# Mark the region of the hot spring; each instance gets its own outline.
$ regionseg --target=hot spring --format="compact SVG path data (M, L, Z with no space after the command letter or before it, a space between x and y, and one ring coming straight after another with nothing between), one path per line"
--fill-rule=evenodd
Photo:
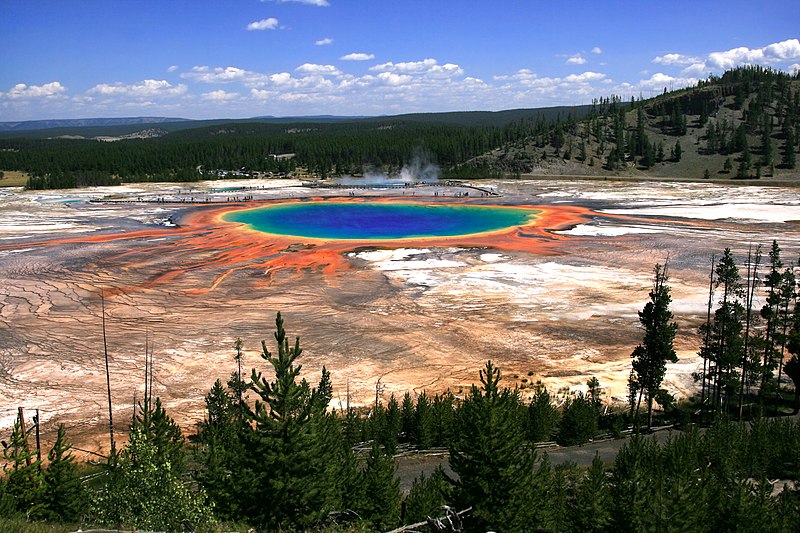
M452 237L492 232L531 224L541 211L536 209L498 206L451 205L397 202L354 203L346 202L306 202L302 203L285 203L227 213L223 217L224 221L241 223L256 231L279 235L329 240L383 240Z

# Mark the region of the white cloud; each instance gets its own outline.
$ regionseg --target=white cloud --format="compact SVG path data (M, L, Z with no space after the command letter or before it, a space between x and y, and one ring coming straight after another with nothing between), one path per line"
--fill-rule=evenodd
M764 48L764 53L765 57L783 61L788 60L794 60L800 58L800 40L796 39L791 39L777 43L774 43L769 45Z
M787 69L788 72L793 74L799 71L800 71L800 63L794 63L796 64L789 65Z
M382 72L377 75L377 78L389 85L396 86L407 84L413 80L412 76L405 74L399 74L392 72Z
M315 45L320 46L324 46L332 44L335 41L331 38L328 37L315 41Z
M277 28L279 23L278 19L272 17L253 22L247 25L246 29L249 31L268 30L273 30Z
M707 60L707 64L714 68L725 70L730 69L743 64L756 64L764 62L764 49L750 49L746 47L740 47L721 52L714 52L709 54Z
M326 0L260 0L263 2L271 1L277 3L297 3L316 6L321 7L329 7L330 3Z
M276 73L269 76L269 80L274 84L279 86L281 85L285 85L291 82L292 78L290 73L284 72L282 73Z
M165 80L158 80L148 79L138 83L132 84L126 84L120 83L108 84L104 83L96 85L87 92L91 94L97 94L103 96L117 96L139 98L162 98L178 96L185 94L189 90L187 86L183 84L173 85Z
M439 66L437 59L428 58L421 61L411 62L402 62L398 63L388 62L370 67L369 71L384 73L392 73L406 75L420 75L429 78L435 78L440 79L458 77L463 75L464 71L458 64L448 63Z
M573 74L569 75L564 78L565 81L573 83L583 83L602 80L606 78L606 75L602 73L588 71L577 75Z
M195 66L188 72L182 73L181 77L185 79L189 79L197 82L215 84L213 83L227 83L238 82L249 86L270 82L269 75L262 74L232 66L224 67Z
M622 83L613 88L612 93L620 95L624 97L641 95L647 97L659 94L666 88L669 91L696 85L700 79L692 77L683 77L673 76L659 72L654 74L650 78L640 80L636 83Z
M171 72L170 73L177 71L179 67L177 66L179 65L170 65L172 66L168 67L167 72Z
M597 55L603 54L602 53L602 49L599 47L596 46L591 49L591 53Z
M334 65L327 65L306 63L296 68L295 71L305 74L319 75L323 76L328 75L337 76L342 74Z
M364 53L351 53L340 57L340 60L349 61L364 61L374 59L374 54Z
M682 75L687 76L698 76L713 71L717 72L734 68L744 65L758 65L779 67L783 64L800 59L800 39L789 39L784 41L770 44L760 48L738 47L723 51L710 52L706 57L696 57L673 53L655 57L652 62L668 66L683 66Z
M425 72L438 64L437 60L430 58L421 61L413 62L405 62L397 63L389 62L373 66L368 70L380 72L420 73Z
M705 62L697 62L699 63L694 63L683 69L681 73L686 76L700 76L704 75L707 71L707 66Z
M587 61L583 56L583 55L579 53L569 57L566 62L566 64L582 65L586 63Z
M238 93L232 92L227 92L223 90L217 90L201 94L203 99L218 102L224 102L236 99L240 96Z
M54 81L39 86L33 85L27 85L23 83L16 84L7 93L0 93L0 97L16 100L21 99L48 98L52 98L61 95L66 89L59 81Z
M669 53L662 56L656 56L652 61L653 63L665 65L676 65L681 66L690 65L694 63L698 63L701 59L694 57L676 53Z

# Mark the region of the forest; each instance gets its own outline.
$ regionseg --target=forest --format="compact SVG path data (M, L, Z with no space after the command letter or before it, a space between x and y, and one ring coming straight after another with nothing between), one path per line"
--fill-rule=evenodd
M40 449L21 409L10 435L4 438L4 475L0 480L0 528L4 531L72 531L82 526L174 531L459 531L800 531L800 427L796 415L800 409L800 307L795 263L785 261L777 241L765 253L757 246L738 262L729 248L711 260L707 319L699 329L701 365L696 374L698 394L678 401L662 386L667 364L677 359L673 346L677 326L670 305L669 264L655 265L649 297L639 313L641 342L632 348L628 405L609 406L603 399L602 383L591 377L585 392L549 391L539 383L526 390L505 387L501 370L488 360L468 392L391 396L385 404L376 392L374 406L329 408L335 386L325 367L316 379L303 375L301 339L290 337L278 312L272 341L262 341L262 368L242 369L242 340L233 345L229 380L217 380L205 396L205 416L187 438L154 394L152 354L147 355L143 398L136 404L134 418L123 438L116 437L109 419L110 455L94 461L77 463L63 424L50 451ZM597 457L588 468L568 463L553 464L538 444L554 440L561 446L577 446L596 438L627 438L611 465ZM400 449L445 450L448 466L416 478L407 494L401 491L393 458ZM656 425L670 424L677 430L663 443L646 434Z
M173 131L154 138L101 142L89 139L0 139L0 169L27 172L29 189L61 188L152 181L195 181L215 178L208 171L221 169L286 173L300 167L315 176L352 175L376 168L390 174L420 154L441 169L443 178L498 178L554 168L565 174L634 175L667 175L693 178L756 179L794 171L800 139L800 77L761 67L742 67L703 80L694 87L664 93L653 98L624 101L617 96L595 99L591 105L527 113L518 112L415 115L322 122L271 122L241 121ZM291 159L275 158L279 154L295 154Z

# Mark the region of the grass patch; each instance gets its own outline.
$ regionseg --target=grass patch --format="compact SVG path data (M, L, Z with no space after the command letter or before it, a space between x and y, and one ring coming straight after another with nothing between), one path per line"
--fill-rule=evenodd
M23 187L27 184L28 174L20 171L2 171L3 176L0 180L0 187Z

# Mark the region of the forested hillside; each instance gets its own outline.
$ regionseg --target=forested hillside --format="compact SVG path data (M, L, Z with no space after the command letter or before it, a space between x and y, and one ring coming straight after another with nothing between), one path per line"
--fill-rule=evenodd
M194 181L209 178L204 170L219 169L287 173L300 166L315 176L357 174L373 168L391 172L421 155L442 169L443 176L475 179L535 173L572 175L631 176L737 179L795 178L800 124L800 77L759 67L742 67L700 82L697 86L663 94L655 98L624 101L616 96L597 100L590 106L541 110L418 115L366 119L293 123L241 121L176 131L156 138L128 139L105 143L87 139L0 139L0 170L28 172L30 188L70 187L140 181ZM275 158L276 154L295 154L291 159Z
M800 119L800 77L759 67L742 67L700 82L696 87L670 92L651 99L631 99L628 103L615 97L595 100L587 120L563 120L543 129L528 123L521 123L518 139L472 161L499 170L522 173L553 170L571 174L671 176L693 178L754 178L795 175Z

